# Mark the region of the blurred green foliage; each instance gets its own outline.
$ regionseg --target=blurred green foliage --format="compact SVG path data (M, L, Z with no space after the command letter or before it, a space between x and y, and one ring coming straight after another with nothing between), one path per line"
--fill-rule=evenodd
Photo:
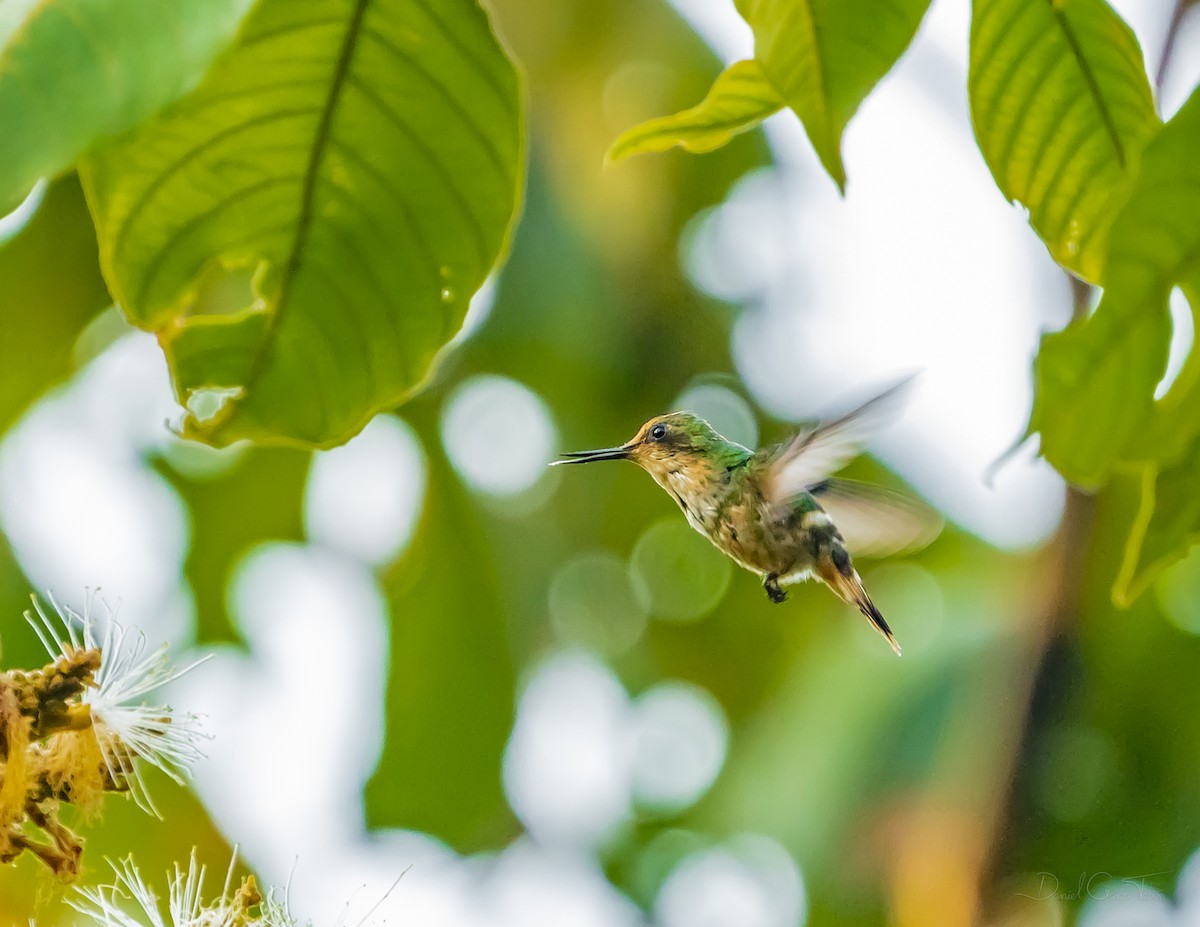
M732 736L722 776L698 805L675 812L641 808L601 849L606 876L647 907L674 863L696 849L749 832L773 836L802 866L813 924L966 924L992 916L1056 917L1052 905L1017 910L1017 895L1038 872L1146 874L1162 889L1200 840L1194 769L1200 734L1187 694L1200 664L1200 570L1185 560L1125 614L1115 615L1110 591L1131 602L1198 534L1196 354L1166 396L1153 396L1166 362L1171 288L1195 302L1197 96L1159 130L1137 40L1102 0L1069 0L1049 6L975 0L969 86L978 142L1004 196L1017 199L1062 266L1106 286L1096 312L1043 342L1033 423L1047 456L1067 478L1098 490L1094 517L1073 515L1046 551L1004 555L954 527L920 556L864 571L907 648L897 662L822 589L798 588L786 609L769 608L753 578L718 561L647 478L617 465L571 480L556 472L513 500L470 490L444 450L439 427L450 390L477 374L503 374L545 400L565 448L620 441L699 380L739 383L728 350L736 310L693 289L677 255L688 227L771 156L754 123L777 105L759 84L656 124L636 150L719 148L702 160L673 155L601 167L620 132L703 98L720 66L664 2L492 0L487 7L523 73L527 142L512 68L477 4L260 3L200 86L142 124L116 125L35 163L50 174L83 152L92 218L72 173L51 182L30 223L0 245L0 431L76 370L78 337L115 294L129 318L161 335L181 400L194 388L253 386L245 400L190 433L221 444L243 436L315 446L340 442L422 380L500 251L518 198L525 206L482 327L444 356L419 395L397 409L418 435L428 468L422 511L407 549L377 572L391 613L385 741L364 801L369 826L421 829L463 853L496 851L521 830L502 789L501 766L521 683L546 655L574 646L599 650L633 695L667 679L695 683L720 703ZM303 502L311 451L255 446L197 453L176 445L143 461L167 479L189 512L190 547L180 578L194 596L198 643L241 641L227 604L229 579L248 551L268 541L305 541ZM778 2L739 5L756 32L756 63L804 124L827 171L842 185L840 137L853 112L911 41L927 3L879 3L878 23L837 3ZM104 877L102 858L136 848L144 870L159 871L192 849L218 861L225 845L188 791L159 784L166 825L114 802L90 825L87 882ZM0 871L0 921L59 923L58 891L27 860ZM18 618L30 586L6 538L0 537L0 630L5 665L31 665L39 658ZM372 94L389 95L418 129L389 128ZM890 484L896 477L863 460L852 475ZM1048 76L1039 82L1020 66L1034 45ZM64 78L86 79L94 60L70 56ZM17 90L0 71L0 103ZM759 416L771 438L787 427ZM119 100L102 81L96 99Z
M0 213L14 208L40 178L61 172L102 141L130 129L194 87L234 35L253 0L193 0L128 7L115 0L99 3L77 0L42 3L14 0L0 11L0 124L11 129L0 134Z
M110 301L97 262L96 240L77 179L71 174L49 186L35 216L7 241L0 242L0 312L4 321L0 349L0 428L7 429L32 401L54 386L72 369L74 344L81 331Z

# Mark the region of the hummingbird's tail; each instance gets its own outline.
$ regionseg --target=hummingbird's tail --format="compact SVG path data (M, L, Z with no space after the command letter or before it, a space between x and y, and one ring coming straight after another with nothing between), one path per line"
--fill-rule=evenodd
M815 573L824 582L844 601L857 607L886 639L897 656L901 656L901 648L885 618L870 598L844 547L836 543L819 557Z

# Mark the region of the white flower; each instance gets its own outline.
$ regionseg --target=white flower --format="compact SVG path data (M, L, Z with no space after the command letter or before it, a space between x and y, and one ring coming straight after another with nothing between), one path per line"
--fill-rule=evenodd
M139 756L162 771L179 784L194 762L203 756L197 743L204 737L193 714L174 716L170 707L145 705L141 699L204 662L207 657L177 670L168 661L166 644L149 652L142 632L131 633L115 621L115 610L100 599L106 614L102 636L97 639L97 623L92 614L95 594L89 590L82 615L57 603L52 594L47 594L52 612L48 614L36 596L32 597L34 610L24 613L53 660L80 650L98 649L102 657L94 686L85 690L81 700L90 707L92 723L108 773L115 783L125 785L136 803L151 814L162 817L149 795L135 759Z
M68 903L77 911L105 927L144 927L147 923L153 927L165 927L156 897L143 881L130 856L119 864L111 863L117 880L112 885L78 889L79 898L69 898ZM131 913L117 901L118 896L129 895L142 910L138 913ZM180 923L173 919L172 924Z
M206 868L198 865L194 850L186 873L177 865L168 879L168 920L164 921L157 897L147 885L130 857L118 863L111 863L116 879L111 885L78 889L78 896L67 900L75 910L94 921L100 927L292 927L292 920L275 921L268 918L273 909L283 910L271 899L262 899L251 882L244 882L238 890L231 891L236 852L231 860L222 893L208 904L202 902ZM261 904L260 915L251 917L248 908ZM122 903L124 898L131 899L133 906Z
M164 921L158 898L147 885L130 856L119 863L111 863L116 879L109 885L77 889L76 896L67 899L69 905L100 927L299 927L288 905L289 883L280 897L273 888L262 894L252 878L245 878L237 888L233 889L233 877L237 855L236 847L220 895L206 904L203 900L205 867L198 865L194 849L186 873L177 865L168 879L168 915ZM400 882L399 876L381 899L356 923L356 927L363 927ZM345 927L350 907L348 903L333 927Z

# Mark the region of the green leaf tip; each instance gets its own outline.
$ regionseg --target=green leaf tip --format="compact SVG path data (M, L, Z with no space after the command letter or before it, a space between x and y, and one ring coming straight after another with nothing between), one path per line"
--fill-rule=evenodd
M930 0L860 0L852 5L840 0L741 0L737 7L754 31L756 59L760 61L765 75L800 120L825 170L844 194L847 178L841 151L844 130L864 100L899 59L912 40L928 8Z
M800 119L822 165L844 195L847 179L841 152L841 135L862 102L908 47L928 7L930 0L861 0L853 5L840 0L738 0L736 7L755 33L754 59L738 62L720 74L703 103L674 115L648 121L622 134L608 151L608 162L638 154L663 151L677 145L695 153L709 152L727 143L733 136L756 126L767 116L787 105Z
M763 75L760 65L754 59L736 62L719 75L706 97L700 104L675 114L646 121L624 132L613 144L606 156L606 161L615 162L639 154L659 152L678 146L692 153L705 153L723 146L735 135L755 128L764 119L786 105Z

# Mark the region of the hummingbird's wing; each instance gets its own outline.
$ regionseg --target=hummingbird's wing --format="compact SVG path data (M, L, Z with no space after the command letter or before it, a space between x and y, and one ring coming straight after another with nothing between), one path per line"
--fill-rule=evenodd
M904 391L911 382L909 377L843 416L801 431L789 441L772 451L764 472L763 486L768 498L777 503L788 503L800 493L807 492L861 453L864 443L871 433L892 417Z
M852 555L873 558L914 551L927 545L937 537L943 525L943 519L936 510L910 495L851 480L827 479L812 488L812 494L820 505L829 515Z

